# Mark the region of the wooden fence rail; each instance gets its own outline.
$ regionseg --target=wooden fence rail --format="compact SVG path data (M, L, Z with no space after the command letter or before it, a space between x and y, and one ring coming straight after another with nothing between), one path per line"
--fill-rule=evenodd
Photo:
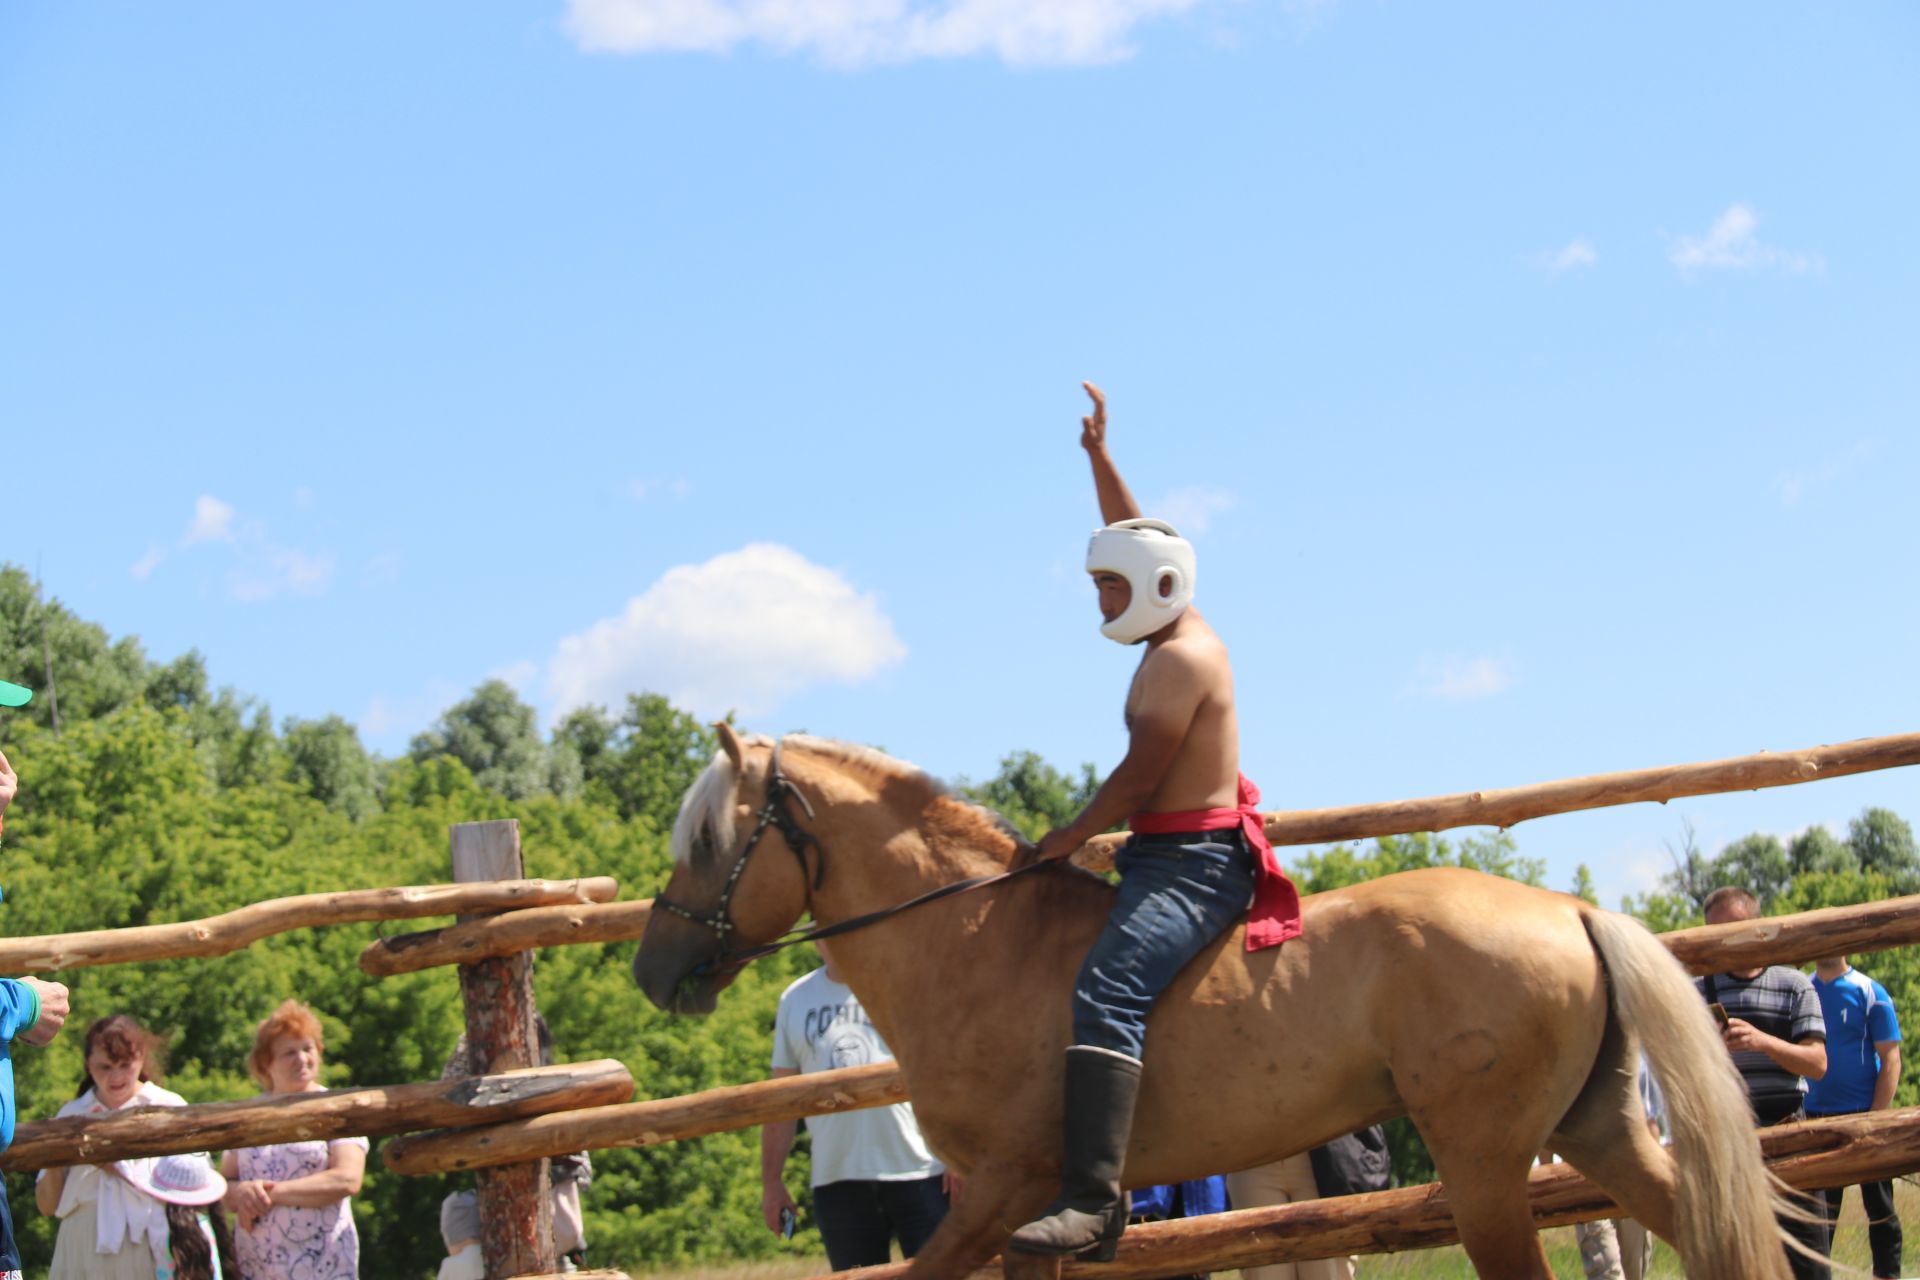
M20 1124L11 1146L0 1157L0 1169L19 1171L132 1158L354 1136L375 1137L424 1129L460 1128L621 1101L631 1097L635 1086L628 1070L619 1060L603 1059L431 1083L358 1088L177 1107L140 1107L106 1117L79 1116Z
M461 1133L419 1133L388 1143L381 1152L387 1169L407 1175L479 1169L580 1150L638 1147L760 1125L779 1120L886 1105L907 1100L906 1083L895 1064L884 1062L725 1087L684 1096L553 1114L486 1127L473 1142L460 1142Z
M1112 1262L1095 1264L1065 1262L1060 1268L1061 1280L1146 1280L1291 1261L1416 1250L1458 1242L1443 1183L1170 1221L1128 1229ZM1791 1185L1804 1190L1885 1178L1920 1168L1920 1108L1825 1119L1763 1130L1760 1138L1771 1169ZM1611 1200L1567 1165L1554 1165L1535 1170L1528 1185L1534 1218L1539 1227L1561 1226L1618 1214ZM906 1263L836 1273L833 1280L899 1280L906 1272ZM998 1261L973 1272L969 1280L1000 1280Z
M1284 811L1264 815L1267 834L1275 845L1305 845L1479 825L1507 828L1542 816L1643 802L1663 803L1676 798L1768 788L1920 764L1920 732L1849 741L1788 752L1762 752L1720 760L1632 770L1501 789L1475 791L1428 798L1314 810ZM1118 845L1121 837L1100 837L1110 848Z
M531 879L467 884L446 884L330 892L273 899L202 920L0 940L0 974L36 973L120 963L226 955L270 935L311 927L438 916L565 903L604 902L614 898L619 886L611 876L562 880Z
M642 1146L825 1112L883 1105L907 1098L905 1084L895 1066L885 1063L723 1088L681 1097L601 1107L590 1113L555 1114L447 1134L419 1133L387 1145L382 1154L388 1168L403 1174L428 1174L478 1168L583 1149ZM1662 941L1696 972L1799 961L1842 951L1855 955L1920 942L1920 894L1882 902L1725 925L1702 926L1660 935Z
M651 899L528 908L434 930L392 936L371 942L359 956L360 967L371 976L382 977L439 966L470 963L554 945L637 940L643 933L652 908Z

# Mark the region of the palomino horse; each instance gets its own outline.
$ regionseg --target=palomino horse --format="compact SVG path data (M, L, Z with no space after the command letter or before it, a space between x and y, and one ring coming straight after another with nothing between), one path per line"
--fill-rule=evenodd
M1482 1276L1551 1278L1525 1198L1530 1162L1541 1147L1554 1148L1681 1254L1690 1277L1756 1280L1788 1274L1745 1093L1696 990L1668 952L1640 925L1567 896L1468 871L1433 868L1307 897L1302 938L1249 954L1236 928L1191 962L1149 1019L1142 1085L1124 1176L1132 1187L1263 1165L1389 1117L1409 1113L1428 1143L1468 1254ZM960 1277L987 1259L1056 1189L1072 978L1102 925L1114 892L1098 878L1063 867L935 901L836 937L835 959L897 1057L930 1146L967 1180L964 1193L912 1264L913 1277ZM966 878L1005 871L1024 847L1006 825L915 769L863 748L804 737L742 739L720 725L723 749L687 793L671 838L677 864L649 922L633 970L649 999L676 1012L709 1012L736 970L729 950L778 938L808 910L821 927L845 922ZM1669 1099L1672 1155L1650 1136L1634 1081L1642 1044Z

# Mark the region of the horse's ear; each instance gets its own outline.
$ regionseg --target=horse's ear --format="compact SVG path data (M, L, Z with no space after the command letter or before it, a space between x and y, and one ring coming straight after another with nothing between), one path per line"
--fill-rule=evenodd
M730 722L724 721L715 722L712 726L718 737L721 748L737 770L744 768L744 745Z

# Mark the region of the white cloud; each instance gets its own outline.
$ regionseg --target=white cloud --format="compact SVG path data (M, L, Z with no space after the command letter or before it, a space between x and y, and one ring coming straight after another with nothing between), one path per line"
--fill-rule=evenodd
M1701 270L1746 270L1777 269L1796 274L1820 271L1824 264L1818 256L1788 252L1762 243L1757 236L1758 218L1750 206L1736 202L1722 214L1703 237L1680 236L1669 252L1670 261L1685 274Z
M629 481L626 487L627 496L637 502L645 502L663 495L669 495L675 498L685 498L691 491L691 484L685 477L669 480L654 478L637 478Z
M236 599L250 603L265 601L284 595L312 596L322 594L331 584L335 567L335 558L332 553L311 554L294 549L263 543L248 549L244 562L229 573L230 592Z
M228 541L232 538L231 526L236 511L232 506L210 495L201 495L196 501L194 515L181 542L182 547L191 546L201 542Z
M822 681L858 682L902 661L906 651L874 596L861 593L840 575L781 545L758 543L695 565L671 568L620 613L560 641L548 669L548 688L555 716L583 703L621 704L628 693L653 690L704 716L736 710L747 716L767 715L790 696Z
M1228 490L1198 486L1189 486L1168 493L1144 513L1165 520L1186 536L1203 535L1209 531L1213 517L1231 510L1236 505L1237 496Z
M1576 238L1560 249L1544 252L1537 256L1537 261L1549 272L1557 275L1573 269L1594 266L1597 262L1597 252L1589 241L1583 238Z
M1131 55L1130 35L1140 23L1196 8L1203 0L569 0L565 25L582 50L613 53L674 52L726 53L743 44L760 44L782 54L810 54L831 65L849 67L936 58L992 56L1011 64L1085 65L1118 61Z
M1776 488L1783 506L1796 506L1809 492L1816 492L1834 484L1856 465L1872 457L1875 451L1875 442L1870 439L1861 441L1842 454L1830 457L1812 467L1782 474L1776 481Z
M1471 700L1498 694L1513 684L1511 665L1506 660L1483 656L1469 659L1424 659L1414 682L1414 691L1423 696L1447 700Z
M263 522L242 518L233 505L205 493L196 499L193 516L172 550L179 553L203 545L217 545L230 563L226 579L231 597L244 602L258 602L284 595L319 595L328 589L333 579L336 558L329 552L310 552L281 545L270 538ZM152 545L129 569L135 580L146 581L170 554L159 545Z

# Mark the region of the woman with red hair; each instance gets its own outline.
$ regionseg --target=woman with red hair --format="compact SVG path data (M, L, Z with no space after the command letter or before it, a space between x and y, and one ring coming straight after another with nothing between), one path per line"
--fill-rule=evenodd
M221 1167L230 1184L222 1203L236 1215L235 1251L242 1280L354 1280L358 1273L358 1240L348 1200L361 1189L368 1143L364 1136L246 1148L225 1153ZM270 1096L325 1091L318 1078L324 1045L321 1025L308 1006L289 998L258 1027L248 1069Z

